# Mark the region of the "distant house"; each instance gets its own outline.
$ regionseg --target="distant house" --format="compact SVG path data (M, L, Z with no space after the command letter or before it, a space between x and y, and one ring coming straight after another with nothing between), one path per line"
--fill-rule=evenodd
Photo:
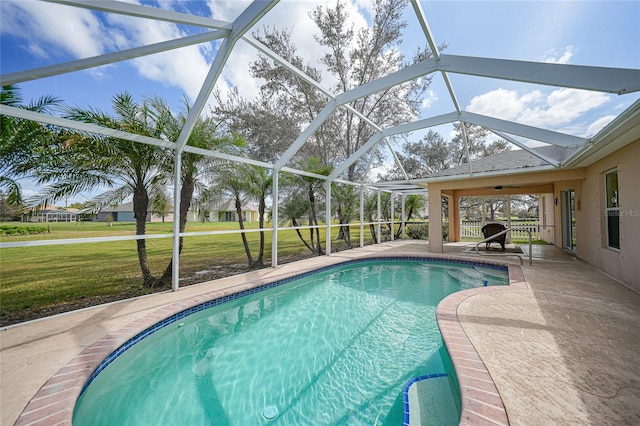
M110 217L113 222L134 222L135 220L133 209L133 205L132 201L127 203L124 203L117 206L109 207L103 209L98 212L94 220L101 222L106 222Z
M117 206L105 208L99 211L93 218L94 221L105 222L110 215L112 222L135 222L133 207L133 202L127 202ZM163 217L149 211L147 215L147 222L163 222ZM164 221L171 222L173 221L173 214L172 212L164 216Z
M190 222L235 222L238 220L234 202L230 201L225 203L214 204L207 206L203 209L193 208L189 210L187 220ZM110 215L112 222L135 222L132 201L116 206L102 209L93 217L93 221L104 222ZM258 205L251 203L245 203L242 207L243 220L249 222L258 221ZM147 222L163 222L163 217L148 211ZM168 222L172 222L174 217L173 211L164 216L164 221ZM192 202L192 206L196 204Z
M190 209L188 217L188 221L215 222L236 222L238 219L234 201L231 200L223 203L212 204L199 209ZM245 203L241 208L244 221L251 222L255 222L259 220L258 205L251 203Z
M52 206L47 206L41 209L35 209L23 216L25 221L34 222L76 222L76 216L75 212Z

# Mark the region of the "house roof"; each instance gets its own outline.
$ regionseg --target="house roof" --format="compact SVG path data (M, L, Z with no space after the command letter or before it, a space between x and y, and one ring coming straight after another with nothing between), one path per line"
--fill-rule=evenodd
M217 211L235 211L235 203L232 199L227 201L218 203L213 203L205 207L210 210ZM241 205L242 211L258 211L258 206L254 203L246 202Z
M521 149L504 152L482 158L432 174L427 178L432 178L450 176L464 175L470 173L470 165L473 173L489 173L497 171L514 170L546 166L552 166L554 165L545 159L554 160L558 163L562 163L579 149L576 147L544 146L532 150L544 158L541 158L535 155L531 152Z
M117 206L113 206L101 209L100 212L106 213L119 212L133 212L133 202L127 202L121 204Z
M100 212L104 213L125 212L133 212L133 202L127 202L121 204L117 206L109 207L101 209ZM235 210L234 202L230 200L222 203L214 204L207 206L207 209L211 210L224 211L228 211ZM258 206L253 203L243 203L242 208L243 211L258 211ZM191 208L195 208L193 202Z

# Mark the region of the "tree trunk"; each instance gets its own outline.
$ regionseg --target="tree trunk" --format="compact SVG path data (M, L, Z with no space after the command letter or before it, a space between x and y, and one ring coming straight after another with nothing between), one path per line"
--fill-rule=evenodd
M252 268L254 262L251 253L249 245L246 237L246 233L242 232L241 235L243 243L244 248L247 256L249 268ZM236 212L238 216L238 221L240 229L243 230L245 229L244 224L244 220L242 216L241 201L239 197L236 197L235 202Z
M347 222L347 224L341 220L340 223L338 239L340 239L344 240L346 244L349 249L352 248L350 236L350 228Z
M144 188L135 188L133 196L133 202L134 216L136 220L136 235L145 235L146 231L146 222L149 200L147 192ZM148 287L153 287L156 283L156 279L152 274L149 266L146 248L146 239L136 240L138 257L143 279L143 284Z
M318 227L318 223L316 215L315 202L315 196L314 192L313 187L310 187L308 192L309 196L310 206L310 225L316 228L310 228L311 243L314 248L314 254L323 255L324 253L322 249L320 238L320 232ZM317 246L314 242L314 230L317 237Z
M409 222L411 218L413 212L413 208L410 204L409 209L406 219L404 219L404 223L401 223L401 226L400 226L396 235L397 238L399 238L401 234L402 229L406 226L406 222Z
M182 183L180 194L180 218L179 231L181 234L185 230L188 217L187 218L195 186L194 182L191 180ZM160 280L161 284L164 285L171 283L172 277L173 257L172 257ZM178 255L180 255L184 245L183 237L179 237L179 246Z
M338 205L338 216L340 225L347 224L347 226L340 226L337 239L341 239L344 240L348 248L352 248L351 244L350 235L350 228L348 224L350 221L348 217L345 217L344 210L340 202Z
M373 223L373 217L370 215L368 220L370 224L369 225L370 231L374 244L377 244L377 237L375 229L375 225Z
M305 240L300 231L300 229L296 229L296 232L298 236L305 246L313 253L315 253L314 248ZM292 225L297 228L298 226L298 224L295 218L292 218Z
M264 268L264 256L265 240L264 231L261 230L259 233L260 243L258 256L252 266L252 269ZM259 219L259 228L263 230L264 224L264 215L266 208L266 204L264 196L262 196L259 201L258 209Z

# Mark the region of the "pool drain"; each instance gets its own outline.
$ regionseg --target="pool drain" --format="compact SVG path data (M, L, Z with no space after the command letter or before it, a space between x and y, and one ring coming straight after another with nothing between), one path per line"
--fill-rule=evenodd
M278 413L278 410L276 406L272 405L268 406L263 409L263 415L267 420L271 420L277 417Z

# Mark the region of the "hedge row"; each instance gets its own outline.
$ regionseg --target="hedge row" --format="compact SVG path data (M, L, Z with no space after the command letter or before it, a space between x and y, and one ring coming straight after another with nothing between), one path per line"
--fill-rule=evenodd
M9 235L21 235L48 233L48 228L44 227L31 226L25 227L5 225L1 225L0 228L0 234Z

